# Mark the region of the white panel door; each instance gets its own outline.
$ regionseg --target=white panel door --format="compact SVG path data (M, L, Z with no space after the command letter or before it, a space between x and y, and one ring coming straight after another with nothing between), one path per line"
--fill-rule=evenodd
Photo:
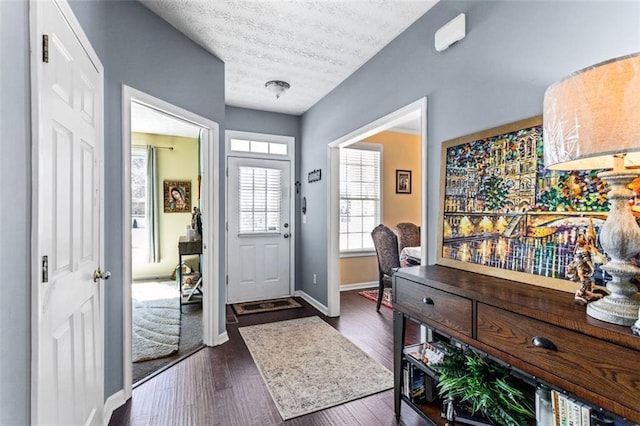
M290 198L290 161L228 157L228 275L227 302L232 303L270 299L289 295L291 229L289 220Z
M101 188L103 140L102 131L103 80L101 64L92 60L77 35L82 33L68 7L51 1L32 2L36 12L37 39L42 40L43 33L48 36L48 63L38 56L35 77L39 86L36 101L38 129L36 135L37 186L34 195L38 208L37 218L36 253L39 270L34 313L35 326L33 356L33 423L63 425L102 424L103 395L103 304L100 279L94 280L93 275L100 268L102 240L100 209L102 197Z

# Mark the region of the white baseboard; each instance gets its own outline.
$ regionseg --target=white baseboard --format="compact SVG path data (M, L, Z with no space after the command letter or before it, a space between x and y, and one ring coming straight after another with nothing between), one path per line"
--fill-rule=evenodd
M109 422L114 411L121 406L125 404L125 394L124 390L120 390L109 397L105 402L103 410L103 425L107 426Z
M327 307L319 302L317 300L306 293L304 291L296 290L294 294L294 296L303 298L306 301L323 314L328 316L328 307Z
M227 331L225 331L217 336L214 343L214 346L217 346L222 344L228 341L229 339L229 337Z
M218 335L213 335L212 337L213 341L209 340L203 342L206 346L211 347L219 346L220 345L228 341L229 337L226 330L224 332Z
M340 290L341 292L346 291L357 290L369 288L378 288L380 282L376 281L370 281L372 282L367 282L348 284L340 285Z
M138 281L175 281L175 279L172 280L170 274L166 275L157 275L150 274L152 275L145 275L135 276L133 277L133 281L134 283Z

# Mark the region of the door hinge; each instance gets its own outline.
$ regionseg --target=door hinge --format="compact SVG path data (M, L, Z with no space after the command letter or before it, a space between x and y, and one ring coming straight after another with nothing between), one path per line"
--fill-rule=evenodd
M49 256L46 255L42 256L42 281L43 283L47 283L48 281L48 257Z
M225 174L227 178L228 176L228 166L225 171Z
M227 286L228 284L228 275L226 275L226 279L225 279Z
M49 37L47 34L43 34L42 39L42 48L43 52L42 55L43 55L42 59L44 63L48 63L49 61Z
M228 231L228 222L225 222L225 230Z

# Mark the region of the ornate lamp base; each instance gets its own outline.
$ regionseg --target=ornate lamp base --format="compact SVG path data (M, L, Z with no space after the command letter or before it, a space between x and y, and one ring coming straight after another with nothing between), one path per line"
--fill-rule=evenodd
M607 288L611 294L591 303L587 307L587 314L592 317L607 322L627 326L633 325L637 321L640 307L640 297L637 286L629 280L640 274L640 268L631 263L630 259L640 252L640 229L631 211L628 201L633 197L633 192L627 187L640 173L637 169L628 170L624 168L624 155L616 155L614 159L614 170L597 174L598 176L607 181L611 188L608 194L610 206L609 214L600 232L600 241L605 253L612 259L600 268L612 275L612 280L607 283Z
M587 314L592 317L607 322L627 326L635 325L640 329L640 324L638 324L638 314L640 307L640 298L636 296L632 298L616 298L607 296L599 300L592 302L587 305Z

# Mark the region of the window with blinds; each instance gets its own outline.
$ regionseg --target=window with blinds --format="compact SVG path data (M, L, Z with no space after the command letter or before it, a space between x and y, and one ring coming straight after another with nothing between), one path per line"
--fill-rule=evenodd
M280 233L281 201L281 170L255 167L245 167L241 166L238 170L239 176L239 183L238 187L239 193L239 234L266 233Z
M374 251L373 241L370 234L373 229L381 221L381 145L367 143L340 149L340 250L343 253L369 251Z

